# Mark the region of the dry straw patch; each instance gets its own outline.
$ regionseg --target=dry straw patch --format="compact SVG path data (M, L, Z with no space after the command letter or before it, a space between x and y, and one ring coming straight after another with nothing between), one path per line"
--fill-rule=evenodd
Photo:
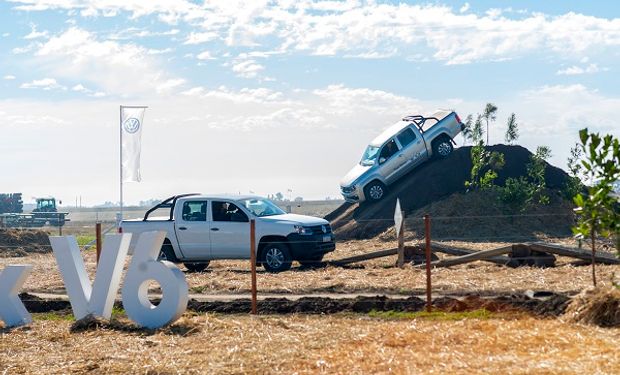
M258 285L259 293L288 293L305 294L328 293L360 293L397 294L424 293L426 271L407 266L403 270L394 267L396 256L361 263L357 268L329 267L303 270L298 268L279 274L270 274L259 268ZM558 267L545 269L526 267L513 269L484 262L477 262L449 268L436 269L432 271L433 289L436 293L456 293L469 292L490 293L521 292L527 290L549 290L559 292L577 292L591 285L590 267L573 265L574 259L559 257ZM246 293L250 291L249 261L213 261L205 273L185 273L192 293L225 294ZM33 254L23 258L0 258L0 270L7 264L28 263L35 265L32 276L28 278L24 286L24 291L39 292L59 292L65 289L53 254ZM396 243L377 240L362 240L339 243L336 251L327 255L328 260L394 247ZM597 265L597 273L601 286L610 286L612 273L620 274L620 265ZM503 246L507 243L488 243L446 242L452 246L481 250ZM83 255L88 272L93 279L96 267L94 251L85 251Z
M312 316L251 316L186 315L179 325L192 330L170 328L153 332L131 330L122 322L77 333L69 333L70 321L38 320L30 327L0 333L0 373L61 373L94 371L100 373L144 373L149 372L230 374L235 373L332 373L346 374L395 373L399 374L432 373L469 374L473 373L616 374L620 372L620 358L617 354L617 344L620 340L620 330L581 326L559 321L517 317L447 321L423 319L405 319L385 320L356 315Z
M564 316L570 321L597 325L604 327L620 327L620 290L616 287L599 287L585 290L577 296L576 296L568 307Z

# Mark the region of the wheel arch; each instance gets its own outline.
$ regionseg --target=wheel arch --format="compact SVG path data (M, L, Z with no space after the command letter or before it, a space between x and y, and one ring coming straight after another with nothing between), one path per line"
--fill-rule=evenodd
M168 237L166 237L163 242L162 244L162 248L167 247L171 250L172 254L173 256L174 254L174 259L170 259L171 262L177 263L181 262L176 251L175 247Z

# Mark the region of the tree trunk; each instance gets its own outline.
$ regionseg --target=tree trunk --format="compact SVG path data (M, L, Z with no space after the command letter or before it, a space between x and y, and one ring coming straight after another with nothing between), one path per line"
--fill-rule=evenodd
M595 267L595 255L596 251L595 242L595 236L596 234L594 228L591 231L591 237L592 257L592 261L591 259L592 265L592 274L593 284L595 288L597 285Z

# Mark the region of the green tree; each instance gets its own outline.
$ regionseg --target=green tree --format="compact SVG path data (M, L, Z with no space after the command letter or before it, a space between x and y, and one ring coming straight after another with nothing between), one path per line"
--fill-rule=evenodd
M465 185L469 190L484 189L491 189L494 185L494 181L498 176L498 172L505 164L504 154L500 153L496 151L490 152L486 149L483 140L479 140L477 144L471 148L471 154L472 168L470 172L470 180L466 181Z
M505 135L505 139L508 144L511 144L518 139L519 136L518 131L518 125L516 121L516 117L515 113L512 113L508 119L507 124L507 130Z
M471 137L472 140L475 145L482 141L483 141L483 134L484 132L482 124L482 115L478 114L475 122L474 123L472 130Z
M578 142L574 147L570 149L570 155L567 159L567 165L569 173L569 177L566 182L563 188L563 194L566 199L572 200L574 196L575 196L584 190L584 186L581 179L583 168L580 162L583 154L582 150Z
M596 243L596 236L609 237L620 234L620 204L614 193L614 185L620 178L620 141L611 135L601 136L597 133L589 133L587 128L580 130L579 135L581 143L580 147L585 157L580 161L586 175L592 182L592 186L588 187L587 194L577 194L574 199L577 208L575 210L578 216L577 224L572 230L578 238L590 238L592 257L592 275L593 285L596 286L596 269L595 265Z
M546 184L545 173L547 164L546 160L551 157L551 152L548 146L539 146L534 154L530 156L530 160L527 165L527 175L516 178L507 178L504 186L498 188L499 196L500 200L516 209L524 210L535 202L539 204L545 205L549 203L550 199L546 192Z
M496 115L498 108L492 103L487 103L483 113L482 116L485 120L486 124L486 128L487 138L486 143L489 144L489 122L492 122L496 120Z
M470 113L466 118L463 124L464 126L462 131L462 135L466 144L469 141L473 141L472 137L473 135L473 117Z

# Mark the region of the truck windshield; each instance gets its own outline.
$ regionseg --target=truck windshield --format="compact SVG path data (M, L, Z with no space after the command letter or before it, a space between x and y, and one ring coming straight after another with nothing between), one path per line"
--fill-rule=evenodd
M264 199L246 199L241 201L247 209L253 214L258 217L270 216L277 215L285 214L285 212L272 202L268 200Z
M380 148L375 146L368 146L362 157L362 159L359 164L367 166L374 165L376 159Z

